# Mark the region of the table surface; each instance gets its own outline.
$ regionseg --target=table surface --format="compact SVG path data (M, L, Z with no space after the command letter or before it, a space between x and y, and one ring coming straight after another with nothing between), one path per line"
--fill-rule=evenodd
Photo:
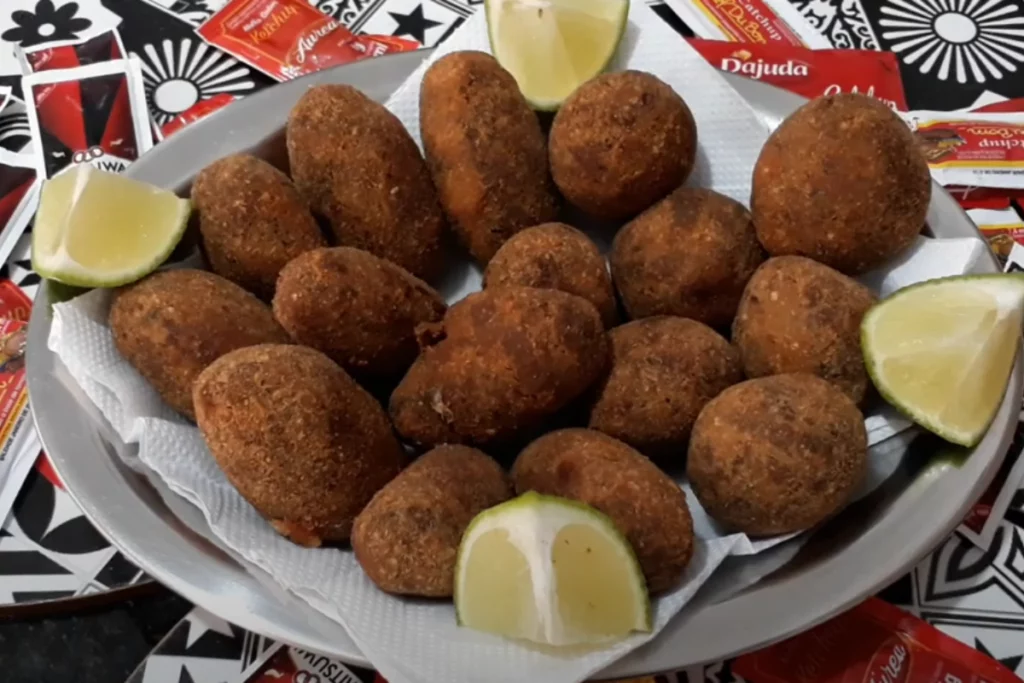
M0 659L5 683L117 683L131 677L133 683L235 683L244 669L273 651L277 645L217 620L154 584L139 597L45 616L0 617ZM19 68L8 48L14 44L27 46L54 39L83 38L116 26L128 51L143 61L148 108L159 125L200 100L225 91L240 97L272 84L268 78L200 42L193 29L226 0L3 0L0 4L0 82L20 94ZM933 4L925 0L790 0L836 47L893 50L902 59L901 68L910 108L950 110L1010 97L1024 97L1024 77L981 59L976 69L942 72L942 59L929 60L930 51L955 43L966 57L981 54L996 20L1024 16L1024 0L973 3L961 22L975 37L946 35L951 22L938 22ZM956 534L882 595L1024 674L1024 488L1016 494L987 552ZM0 604L101 594L113 588L145 583L145 577L93 529L42 466L31 474L12 514L0 530ZM403 36L432 47L442 41L482 4L482 0L309 0L356 31ZM0 148L21 151L30 138L24 111L15 104L0 112ZM909 20L932 47L924 51L886 29L883 22L897 4L910 9ZM27 261L27 245L23 243L0 272L32 292L38 282ZM717 664L676 675L692 683L731 680L727 665ZM1024 69L1024 29L1010 23L1005 60ZM687 30L669 5L686 0L646 1L681 33ZM145 657L160 642L153 657Z

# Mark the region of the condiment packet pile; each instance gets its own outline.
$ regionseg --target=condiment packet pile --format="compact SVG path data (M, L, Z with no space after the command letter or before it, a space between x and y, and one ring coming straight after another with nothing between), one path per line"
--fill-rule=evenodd
M666 0L666 4L700 37L718 41L738 42L759 45L784 45L803 46L817 49L833 47L831 43L803 17L799 10L787 0Z
M201 509L215 536L228 548L260 568L315 609L344 626L363 653L391 683L477 683L483 671L493 683L571 683L587 679L653 637L688 602L728 556L759 553L788 539L780 538L752 541L742 535L723 535L689 496L698 537L694 557L679 588L653 602L655 634L638 634L600 650L563 655L457 627L452 604L395 598L376 589L362 572L350 551L301 548L280 537L227 481L206 448L196 428L172 411L116 351L106 321L110 292L96 291L55 307L49 344L124 441L138 443L137 461L162 478L170 488ZM768 133L767 126L722 76L642 3L633 3L617 67L652 71L676 89L691 105L701 140L693 183L715 189L746 204L749 199L751 170ZM896 264L867 278L878 291L890 291L923 279L970 271L985 247L979 239L933 240L923 238ZM387 104L418 142L419 89L425 63L398 89ZM462 48L489 51L484 14L476 13L431 59ZM889 475L904 453L894 438L872 448L871 475L862 494ZM905 426L878 411L867 419L874 441L899 431ZM445 293L452 301L480 287L478 271ZM735 589L762 578L737 561Z

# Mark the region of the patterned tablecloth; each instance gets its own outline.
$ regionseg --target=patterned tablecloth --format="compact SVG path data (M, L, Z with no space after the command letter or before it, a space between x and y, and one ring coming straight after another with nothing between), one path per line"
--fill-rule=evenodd
M898 55L910 109L953 110L1024 95L1024 0L791 0L793 6L836 47L890 50ZM223 92L240 97L273 84L269 78L201 41L193 30L226 0L0 0L0 82L20 97L20 69L11 47L84 37L117 27L127 51L141 59L149 112L157 124L164 124L197 102ZM957 532L882 595L974 647L994 656L1019 674L1024 674L1024 488L1009 486L1003 498L1008 507L985 551ZM144 580L145 576L92 528L41 458L25 483L12 512L0 530L0 605L86 595ZM131 679L132 683L241 682L271 656L284 657L277 644L223 622L198 609L177 625ZM309 0L356 32L400 36L434 47L458 28L484 0ZM31 140L23 104L14 99L0 114L0 147L16 153ZM23 240L0 272L32 295L40 282L28 262L27 242ZM726 662L657 679L724 682L734 679ZM687 0L644 0L681 33L689 31L670 6ZM1020 483L1024 468L1013 468L1022 445L1018 439L999 480ZM350 675L369 682L373 673L354 671ZM320 680L346 681L345 676L323 674Z

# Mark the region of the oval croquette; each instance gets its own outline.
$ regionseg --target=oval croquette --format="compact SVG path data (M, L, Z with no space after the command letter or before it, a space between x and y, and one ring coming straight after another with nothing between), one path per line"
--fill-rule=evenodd
M512 477L517 493L521 494L531 490L581 501L606 514L631 543L652 594L668 590L679 582L691 558L693 549L693 523L682 489L645 457L627 445L600 432L582 429L566 429L549 433L532 442L517 458L512 469Z
M298 343L319 350L357 377L397 378L401 376L417 356L416 325L440 321L446 309L445 303L436 291L395 264L358 249L339 247L310 251L290 262L281 272L273 305L275 317Z
M355 555L366 574L382 590L395 594L428 597L452 597L455 567L463 532L477 514L510 498L512 493L511 481L495 460L475 449L457 445L442 445L421 456L379 491L356 518L351 539Z
M633 217L685 182L694 167L697 147L697 133L694 118L685 102L672 88L651 74L638 71L622 71L598 76L581 85L565 102L554 118L549 137L549 155L552 175L558 188L568 201L596 218L614 220Z
M420 151L399 120L383 106L349 85L329 84L310 87L290 111L286 127L287 145L291 174L298 190L308 201L313 212L327 219L339 244L363 249L397 264L416 276L428 281L442 273L444 264L442 243L445 224L438 198Z
M611 279L605 259L596 246L585 234L563 223L548 223L528 228L518 233L505 242L488 264L483 277L483 287L518 286L557 289L585 298L597 307L606 327L613 327L618 319L617 305Z
M629 318L636 319L657 315L671 315L690 318L719 329L726 329L733 319L746 282L766 257L757 239L749 212L736 201L710 190L697 188L680 188L622 228L615 237L609 259L614 280Z
M590 415L589 426L629 444L646 455L670 463L683 464L692 425L705 404L728 387L742 380L739 354L727 341L709 327L690 319L662 316L631 322L611 330L608 334L612 355L611 370L599 391Z
M869 385L860 343L860 329L862 318L875 302L873 294L858 282L826 266L803 257L790 256L769 259L755 273L748 283L733 326L733 341L740 353L745 374L750 378L772 375L802 372L816 375L834 384L856 403L862 402Z
M505 287L473 293L450 308L442 323L421 336L426 345L390 398L390 413L397 432L414 443L429 446L445 443L487 444L506 440L534 427L581 395L606 371L609 352L602 322L596 308L583 298L556 290L516 287Z
M755 165L752 182L751 209L759 240L771 255L799 255L809 257L847 274L857 274L879 266L909 247L923 228L930 199L931 181L928 166L909 128L894 112L876 99L858 94L843 94L813 99L787 118L766 142Z
M277 275L287 262L306 251L327 245L307 205L286 175L261 159L247 155L233 155L214 162L200 172L193 183L191 197L198 216L204 252L213 271L268 301L273 295Z
M265 343L288 343L291 339L274 319L269 307L239 286L215 274L200 270L178 269L157 272L115 293L108 320L115 346L121 354L154 388L164 401L174 409L191 419L195 418L192 397L193 383L202 370L219 357L235 349Z
M810 374L788 374L749 380L727 389L704 408L693 427L688 454L687 474L697 499L712 518L732 530L755 536L769 536L806 530L828 518L844 506L865 475L867 462L867 438L863 418L853 401L831 384Z
M317 546L323 542L348 540L354 518L378 490L398 474L406 459L379 404L338 366L316 350L291 345L262 345L240 349L221 357L200 374L193 391L198 426L212 454L230 482L278 532L300 545Z
M522 229L556 219L558 203L548 168L545 138L538 119L523 97L514 78L491 56L483 52L461 51L439 58L424 74L420 96L420 129L427 161L442 204L455 232L473 257L485 265L504 241Z

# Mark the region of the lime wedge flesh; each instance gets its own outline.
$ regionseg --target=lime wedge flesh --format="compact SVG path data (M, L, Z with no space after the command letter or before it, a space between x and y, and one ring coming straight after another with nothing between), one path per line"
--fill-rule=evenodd
M460 547L454 590L456 611L461 625L478 630L553 646L599 644L622 637L634 631L650 631L650 607L645 582L632 548L606 516L582 503L531 492L479 514L468 527Z
M883 396L917 423L953 443L970 447L980 441L996 413L1006 389L1020 340L1024 305L1024 277L1015 274L953 277L925 282L900 291L879 303L867 313L862 324L862 345L869 374Z
M33 232L32 257L34 269L45 277L70 285L89 287L112 287L134 281L153 271L168 257L183 235L190 212L190 203L171 192L115 174L80 165L47 181L43 186Z
M514 76L524 96L535 109L554 110L580 85L603 71L611 60L620 41L627 22L629 0L486 0L485 6L492 49L497 61Z

